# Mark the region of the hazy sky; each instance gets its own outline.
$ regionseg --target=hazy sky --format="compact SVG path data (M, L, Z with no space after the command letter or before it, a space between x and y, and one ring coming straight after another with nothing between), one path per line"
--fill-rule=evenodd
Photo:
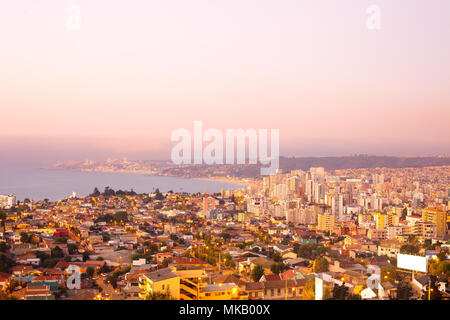
M205 128L280 129L281 154L302 156L362 153L419 155L450 153L450 1L446 0L187 0L13 0L0 3L0 137L1 159L13 161L26 153L25 162L31 159L45 161L93 158L121 155L131 158L169 158L171 146L170 133L178 127L192 130L193 120L202 120ZM366 28L367 8L374 4L381 8L381 29L376 31ZM73 31L66 27L68 5L77 5L81 10L81 30Z

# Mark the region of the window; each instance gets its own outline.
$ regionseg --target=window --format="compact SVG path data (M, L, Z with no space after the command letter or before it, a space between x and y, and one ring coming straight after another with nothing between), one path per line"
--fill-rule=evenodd
M274 296L274 289L271 289L271 296Z

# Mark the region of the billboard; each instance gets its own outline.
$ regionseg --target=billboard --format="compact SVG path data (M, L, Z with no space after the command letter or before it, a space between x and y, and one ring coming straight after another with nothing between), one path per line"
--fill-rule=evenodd
M423 272L427 272L427 259L426 257L410 255L406 254L398 254L397 257L397 267L399 268L416 271Z
M315 300L322 300L323 298L323 280L321 278L317 277L315 279Z

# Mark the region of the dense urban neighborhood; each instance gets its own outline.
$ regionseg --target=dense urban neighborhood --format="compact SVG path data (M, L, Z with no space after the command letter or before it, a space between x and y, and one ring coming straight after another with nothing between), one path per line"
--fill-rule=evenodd
M94 189L90 195L82 197L75 195L52 203L49 199L17 201L14 195L0 195L0 299L51 300L313 300L321 299L348 300L440 300L449 298L450 254L449 222L450 166L417 168L386 168L326 170L322 167L313 167L308 170L295 170L244 181L246 187L238 190L223 190L217 194L160 192L157 188L153 193L138 194L132 190Z

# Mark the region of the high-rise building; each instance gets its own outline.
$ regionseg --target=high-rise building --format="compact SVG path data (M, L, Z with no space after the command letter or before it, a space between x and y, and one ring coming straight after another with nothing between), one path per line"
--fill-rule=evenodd
M334 227L335 223L335 219L334 215L327 213L323 213L325 214L319 214L318 217L318 225L317 229L321 231L332 231Z
M16 197L13 195L0 195L0 208L9 208L13 207L16 203Z
M313 197L314 195L314 202L320 204L318 203L322 203L322 199L324 198L325 192L325 185L320 183L315 183L314 186Z
M382 199L378 194L374 193L371 200L372 200L371 207L374 210L382 210Z
M215 209L215 205L216 199L214 197L207 195L203 200L203 212L206 213L210 210L211 210Z
M379 184L383 184L384 182L384 175L382 174L375 174L372 176L373 184L375 185Z
M423 209L422 212L422 221L427 222L431 222L435 224L436 224L436 233L437 237L442 237L446 235L447 233L447 212L435 209L427 208L429 209Z
M376 229L385 229L388 225L388 215L384 213L378 212L377 212L373 214L375 219L376 227Z

